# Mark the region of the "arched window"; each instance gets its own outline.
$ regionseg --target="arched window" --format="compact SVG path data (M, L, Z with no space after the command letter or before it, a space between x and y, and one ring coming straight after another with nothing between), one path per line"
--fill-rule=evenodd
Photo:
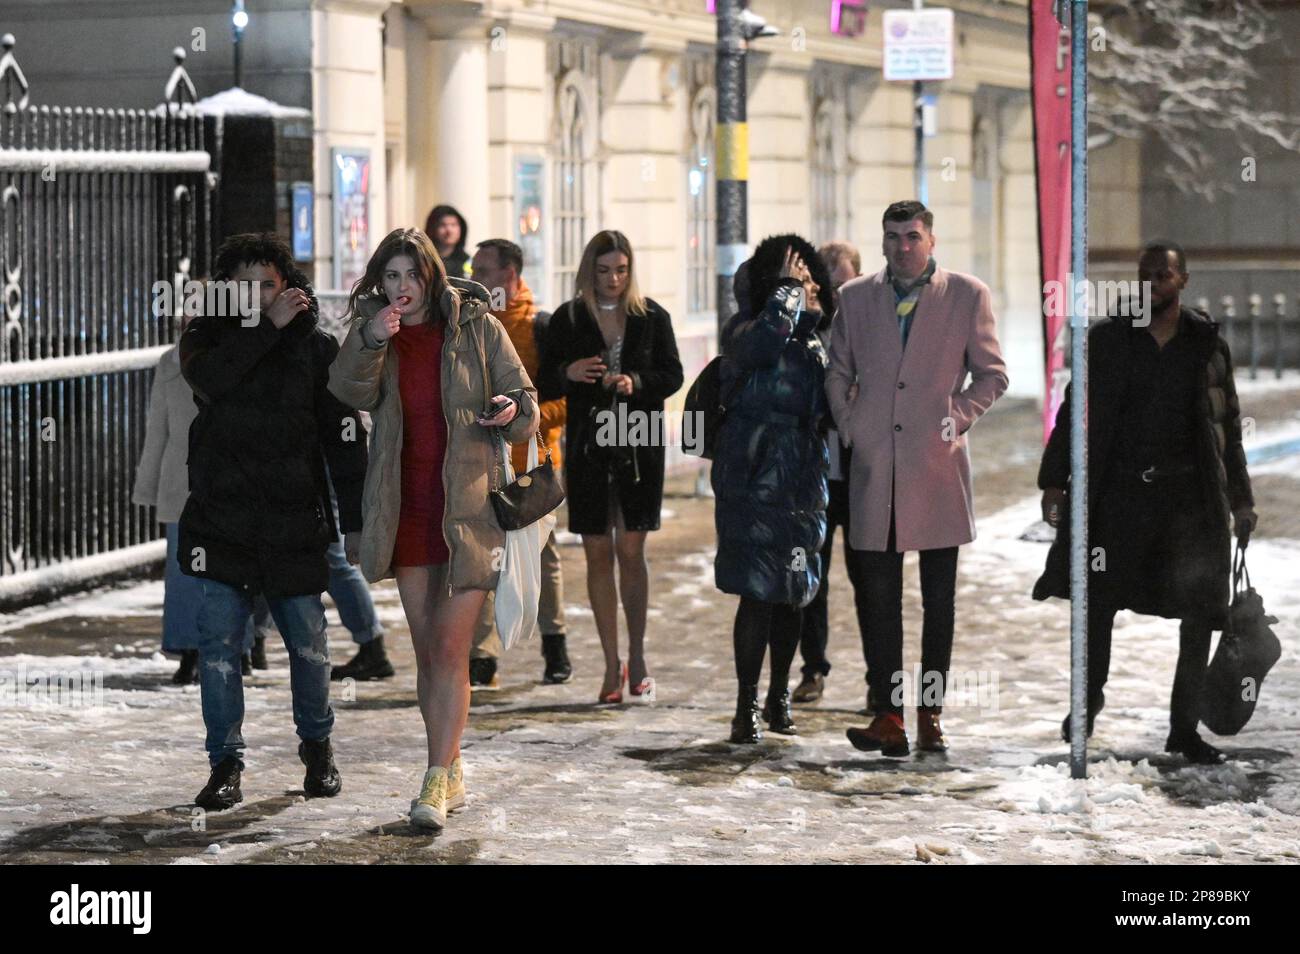
M710 315L715 311L716 287L715 243L715 175L714 154L715 98L713 88L701 88L693 98L690 110L691 135L686 164L687 188L687 265L686 304L688 316L693 318Z
M595 130L583 79L571 70L558 80L556 96L557 135L554 168L553 222L555 231L551 299L557 305L574 295L574 281L588 234L589 222L588 196L593 183L591 157Z

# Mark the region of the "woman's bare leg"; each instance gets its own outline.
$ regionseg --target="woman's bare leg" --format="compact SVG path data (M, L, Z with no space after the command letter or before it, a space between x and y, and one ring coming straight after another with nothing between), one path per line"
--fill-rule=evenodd
M645 555L647 533L627 531L620 528L615 532L615 544L619 573L619 591L627 624L629 639L628 665L629 669L629 683L634 686L641 682L648 674L644 653L644 641L647 619L649 582L648 565Z
M400 567L396 569L397 584L410 629L417 665L417 699L426 730L428 766L448 766L459 753L459 743L467 719L470 697L468 677L468 659L474 625L486 595L484 590L461 590L448 597L442 588L445 584L443 574L427 567Z
M605 673L601 691L602 696L617 689L621 683L621 677L618 646L618 596L615 586L614 567L615 559L612 533L603 535L586 534L582 535L587 567L587 589L605 661Z

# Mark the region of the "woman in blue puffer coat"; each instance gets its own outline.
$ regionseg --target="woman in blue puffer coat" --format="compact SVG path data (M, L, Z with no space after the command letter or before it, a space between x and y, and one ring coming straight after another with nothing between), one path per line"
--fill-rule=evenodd
M795 234L766 238L737 273L735 285L739 311L722 330L721 394L729 398L711 473L718 543L714 579L719 590L741 597L733 632L739 693L730 741L753 744L762 738L756 692L768 644L772 650L769 689L762 714L772 732L794 734L787 677L800 638L801 609L816 595L822 571L820 553L826 530L828 456L821 432L829 412L823 389L827 355L816 331L831 320L831 282L813 246Z

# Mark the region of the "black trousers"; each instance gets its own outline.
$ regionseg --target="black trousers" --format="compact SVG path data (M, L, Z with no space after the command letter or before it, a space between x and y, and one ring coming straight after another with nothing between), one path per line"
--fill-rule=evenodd
M1213 629L1201 606L1218 589L1221 579L1205 545L1212 538L1196 475L1182 476L1147 483L1136 477L1137 468L1116 468L1108 476L1094 510L1089 552L1105 555L1105 570L1090 568L1088 614L1088 695L1090 708L1095 712L1099 694L1108 677L1114 616L1120 607L1142 612L1154 610L1180 619L1180 644L1170 704L1171 737L1185 738L1196 733Z
M1185 739L1195 734L1200 718L1203 690L1213 630L1208 621L1196 618L1186 618L1180 621L1179 650L1170 703L1170 737ZM1087 674L1089 709L1096 712L1101 691L1107 681L1110 662L1113 621L1117 610L1103 601L1089 601L1087 630L1088 648Z
M882 552L853 550L848 569L855 586L858 614L869 686L876 712L902 713L903 648L902 579L903 553L896 551L895 527L891 524L886 550ZM922 689L936 692L941 703L950 664L955 621L955 589L958 547L920 551L920 578L923 608L922 653Z
M819 674L827 676L832 668L827 656L828 636L828 606L829 580L836 528L844 530L843 543L846 567L854 556L848 544L849 512L848 495L848 481L828 481L829 503L827 511L827 534L821 553L823 571L819 587L813 599L802 611L802 630L799 647L803 661L802 674L806 678Z

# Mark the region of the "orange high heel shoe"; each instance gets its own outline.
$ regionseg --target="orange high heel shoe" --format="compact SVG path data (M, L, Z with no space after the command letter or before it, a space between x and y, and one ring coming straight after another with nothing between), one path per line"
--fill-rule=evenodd
M602 693L598 698L598 704L621 704L623 701L623 689L626 684L628 677L628 668L625 662L620 665L620 679L618 688L608 693Z

